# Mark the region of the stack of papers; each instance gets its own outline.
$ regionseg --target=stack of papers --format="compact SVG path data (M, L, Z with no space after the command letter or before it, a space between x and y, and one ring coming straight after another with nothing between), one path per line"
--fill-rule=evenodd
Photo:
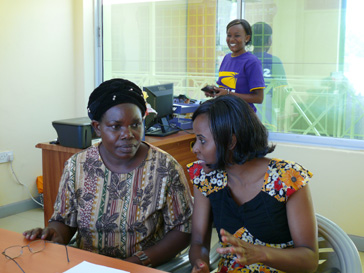
M106 273L131 273L126 271L112 268L95 264L87 262L88 261L86 261L81 262L81 263L66 271L63 273L97 273L101 272Z

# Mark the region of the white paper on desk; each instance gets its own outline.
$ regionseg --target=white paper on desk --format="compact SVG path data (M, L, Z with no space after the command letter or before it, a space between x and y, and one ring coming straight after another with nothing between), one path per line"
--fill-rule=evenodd
M83 262L64 272L65 273L97 273L101 272L106 273L131 273L126 271L112 268L100 265L95 264L85 261L83 261Z

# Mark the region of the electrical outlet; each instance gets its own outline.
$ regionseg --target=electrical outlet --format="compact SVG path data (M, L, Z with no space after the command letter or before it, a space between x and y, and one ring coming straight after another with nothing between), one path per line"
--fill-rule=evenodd
M13 161L13 153L12 151L9 151L5 152L0 152L0 163L4 163L8 162Z

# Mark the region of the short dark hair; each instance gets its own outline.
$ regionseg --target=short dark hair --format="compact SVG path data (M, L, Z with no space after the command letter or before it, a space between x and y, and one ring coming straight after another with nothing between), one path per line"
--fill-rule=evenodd
M249 22L244 19L236 19L227 24L226 31L227 32L229 31L227 30L231 27L235 25L242 25L246 34L246 35L250 35L250 37L249 41L245 44L248 45L251 43L252 31L251 27L249 23Z
M206 114L209 121L209 126L215 142L216 148L216 154L217 162L208 167L214 169L225 169L227 165L236 164L241 165L250 160L263 157L267 154L274 151L275 145L268 145L268 131L250 106L245 101L234 95L227 95L208 100L198 107L192 117L193 122L200 114ZM232 155L229 151L231 146L233 136L235 136L237 141L235 146L232 151Z
M269 40L272 34L272 30L271 26L264 22L258 22L252 25L252 31L253 37L252 42L254 46L259 46L261 47L269 44Z

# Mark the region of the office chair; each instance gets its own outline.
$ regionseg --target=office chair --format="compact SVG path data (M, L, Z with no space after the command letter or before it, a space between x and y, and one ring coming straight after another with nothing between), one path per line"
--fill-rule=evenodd
M319 257L319 265L316 273L363 273L360 257L356 247L348 235L335 223L322 215L316 214L318 229ZM188 248L184 252L170 261L156 268L165 272L180 273L191 272L192 267L189 262L188 253ZM220 255L216 253L216 249L221 244L217 241L212 243L212 246L210 252L210 264L212 269L216 269L219 261Z
M331 272L334 273L338 272L343 273L362 273L362 267L360 257L356 247L348 235L336 224L322 215L316 214L318 229L319 255L319 266L316 272L319 273L327 273Z

